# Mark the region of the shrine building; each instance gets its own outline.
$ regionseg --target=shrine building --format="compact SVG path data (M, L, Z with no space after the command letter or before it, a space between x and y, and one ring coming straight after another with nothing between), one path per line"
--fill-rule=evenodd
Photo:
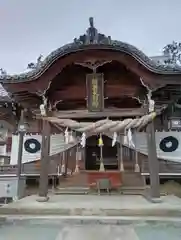
M150 197L155 198L160 198L159 185L159 178L164 177L181 176L181 138L180 134L181 124L181 67L161 64L148 57L141 51L134 46L111 38L99 32L95 27L92 18L89 18L90 24L85 34L74 39L72 43L67 44L54 51L43 60L41 55L36 62L28 65L29 71L15 75L9 75L4 71L0 76L0 82L11 98L6 105L1 104L1 112L5 112L6 120L13 128L11 155L8 165L13 167L13 173L20 177L35 175L40 177L39 196L46 198L48 190L48 179L52 176L59 179L59 189L75 187L93 189L100 179L109 179L111 188L118 189L129 187L139 187L145 190L147 177L150 181ZM8 170L10 175L12 170Z

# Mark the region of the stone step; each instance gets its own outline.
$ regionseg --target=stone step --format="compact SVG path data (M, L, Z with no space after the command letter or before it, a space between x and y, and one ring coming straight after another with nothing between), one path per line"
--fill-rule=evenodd
M54 191L53 193L56 195L63 195L61 194L68 195L88 195L86 194L92 195L96 195L98 194L97 191L72 191L65 189L61 189L63 190ZM135 190L137 191L131 190L127 191L123 190L125 191L110 192L110 195L144 195L144 190L139 190L141 191ZM101 195L109 195L105 192L102 192Z
M145 191L145 187L143 186L122 186L120 189L120 193L124 195L143 195Z
M133 187L139 186L137 187L141 186L144 186L144 177L140 175L142 174L135 172L123 172L122 175L123 186L129 187L128 186L132 187L135 186Z
M70 176L65 177L67 178L62 177L60 178L59 183L59 188L72 187L85 187L87 185L87 181L86 177L87 177L85 173L77 173Z
M75 195L73 194L78 195L83 195L88 194L89 190L89 188L77 187L69 187L63 188L59 187L54 190L54 194L58 195L61 194L66 194Z
M58 195L61 194L79 195L83 195L88 194L93 195L97 195L97 191L95 190L90 189L87 187L69 187L63 188L59 187L54 190L54 194ZM122 187L118 190L113 190L111 191L111 195L118 195L122 194L129 195L143 195L145 188L143 187ZM107 193L103 192L102 191L101 195L107 195Z
M87 178L87 174L84 172L79 172L81 173L74 174L65 178L63 177L60 178L59 184L59 188L63 188L78 187L88 187ZM144 187L144 178L140 173L136 173L131 171L126 171L128 172L123 172L122 175L123 187Z
M142 186L124 186L124 185L119 189L124 190L126 191L127 189L128 191L131 190L145 190L146 187Z

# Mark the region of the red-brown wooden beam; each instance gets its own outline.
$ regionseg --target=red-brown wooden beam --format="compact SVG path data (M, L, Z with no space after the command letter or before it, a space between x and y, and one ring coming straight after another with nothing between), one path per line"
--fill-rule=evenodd
M85 99L87 96L86 91L86 87L84 86L71 86L64 90L58 90L54 92L53 93L51 97L50 95L50 99L53 103L54 102L61 100L74 100ZM138 92L139 88L140 87L125 85L105 85L105 97L112 98L116 98L125 97L123 96L131 97L135 96L136 92Z
M64 118L93 118L112 117L123 117L140 116L144 115L144 110L141 108L130 108L126 109L106 109L102 112L90 112L87 110L74 110L58 111L54 111L51 115L55 117Z

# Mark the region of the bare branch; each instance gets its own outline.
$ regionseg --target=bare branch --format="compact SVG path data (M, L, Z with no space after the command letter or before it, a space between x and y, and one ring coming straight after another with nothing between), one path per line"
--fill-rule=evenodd
M138 97L134 97L136 96L132 97L132 99L136 99L138 102L138 103L142 105L143 103L144 105L144 100L142 100Z
M149 109L149 112L153 112L154 111L155 103L153 99L152 98L152 91L153 91L149 86L144 83L143 79L140 78L141 83L147 90L147 95L148 103L149 107L148 105Z
M151 91L151 90L148 85L145 84L142 78L140 78L141 84L146 88L148 92Z

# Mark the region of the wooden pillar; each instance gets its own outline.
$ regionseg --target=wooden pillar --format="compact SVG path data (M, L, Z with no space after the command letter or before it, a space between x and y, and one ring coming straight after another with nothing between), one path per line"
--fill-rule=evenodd
M40 174L39 191L39 199L38 197L37 201L45 202L43 201L48 201L48 181L49 163L50 159L49 155L50 149L50 132L51 128L50 127L50 123L46 120L43 119L42 133L42 137L41 156Z
M24 110L21 110L20 123L19 121L18 132L19 139L18 148L18 154L17 169L17 174L18 180L21 176L22 170L22 163L23 147L24 137L26 130L25 132L24 119Z
M18 186L18 190L17 197L19 198L21 190L20 187L21 189L22 169L22 164L23 148L24 140L24 136L26 132L26 130L24 120L24 110L21 110L21 114L18 128L19 144L18 142L18 151L17 168L17 174Z
M159 186L160 188L159 175L159 165L157 157L156 143L155 138L154 122L152 121L147 127L147 135L148 153L148 157L150 176L150 196L149 196L153 201L155 200L157 201L160 197L160 191Z

